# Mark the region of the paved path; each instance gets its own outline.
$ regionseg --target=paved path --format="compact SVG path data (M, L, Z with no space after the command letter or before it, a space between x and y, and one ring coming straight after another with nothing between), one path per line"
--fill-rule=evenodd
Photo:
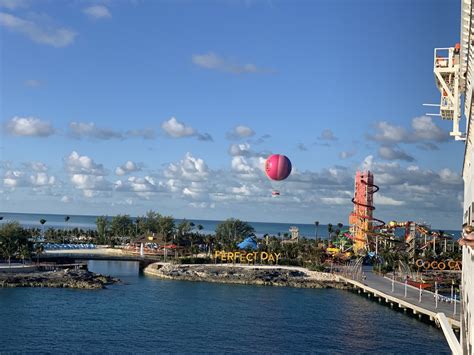
M358 287L363 288L370 293L374 292L379 296L384 298L386 294L389 298L395 298L395 300L389 300L392 302L402 304L406 303L410 304L412 309L416 309L419 313L421 308L424 314L433 315L437 313L444 313L449 318L459 325L460 319L460 302L456 301L456 312L454 315L454 302L451 303L438 301L437 308L435 300L434 293L424 290L422 292L421 302L419 302L419 289L411 286L407 286L407 295L405 298L405 287L404 283L394 281L394 290L392 293L392 280L378 275L372 272L370 268L363 267L363 271L367 278L361 282L352 280L345 278L351 283Z
M419 301L419 289L411 286L407 286L407 297L405 297L405 287L404 283L394 281L394 292L392 292L392 280L375 274L369 270L364 270L364 272L367 277L363 283L370 287L377 289L387 294L389 294L436 313L441 312L445 313L448 318L454 318L459 321L460 319L460 305L458 300L456 303L456 315L454 315L454 303L444 302L439 301L436 309L435 294L425 290L422 291L421 304Z

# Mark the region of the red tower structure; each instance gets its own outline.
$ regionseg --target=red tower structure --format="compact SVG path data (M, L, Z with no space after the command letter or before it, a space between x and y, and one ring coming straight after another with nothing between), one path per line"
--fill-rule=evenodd
M354 197L352 200L354 207L353 211L349 217L349 223L351 226L351 233L353 237L353 249L355 254L361 254L368 249L368 236L373 230L373 221L379 221L373 217L373 210L375 210L373 199L373 194L379 190L379 187L374 184L374 176L370 171L364 172L357 171L355 178L355 186Z

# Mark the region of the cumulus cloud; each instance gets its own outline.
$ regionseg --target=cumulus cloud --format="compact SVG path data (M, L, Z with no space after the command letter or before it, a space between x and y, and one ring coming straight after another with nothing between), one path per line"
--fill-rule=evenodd
M75 189L82 191L84 197L89 198L100 196L108 196L112 189L112 185L105 177L107 173L102 164L95 163L92 158L86 156L82 156L74 150L69 156L65 158L65 166L66 170L70 175L70 182Z
M117 191L134 192L138 196L145 199L148 199L162 189L162 183L157 181L151 176L139 177L132 176L125 180L120 180L116 181L113 188Z
M175 117L172 117L168 120L163 122L161 125L162 128L168 136L175 138L177 138L193 136L196 134L196 130L193 128L184 124L184 123L178 121Z
M20 136L43 137L47 137L51 135L55 132L50 122L44 121L38 118L32 117L23 117L15 116L6 122L5 125L6 132L14 136Z
M102 5L94 5L83 9L83 13L87 15L89 18L98 20L99 19L104 19L111 18L112 16L109 10L106 6Z
M227 139L234 140L240 139L243 138L248 138L254 136L255 134L254 130L249 127L242 125L237 125L234 129L226 134Z
M24 168L23 170L15 169L5 171L3 178L3 184L5 188L13 189L23 187L28 187L32 188L37 192L44 192L46 188L54 187L60 185L58 180L55 176L48 174L45 164L37 162L31 165L29 164L23 164Z
M247 64L242 64L238 63L233 60L222 57L212 52L210 52L203 54L194 54L192 57L192 62L196 65L205 69L214 70L236 74L252 73L256 73L271 72L271 70L266 69L258 67L254 64L249 63Z
M79 139L84 138L88 138L101 140L118 139L122 139L124 138L123 134L117 131L111 129L105 128L100 128L96 126L93 122L86 123L82 122L69 122L69 134L73 137Z
M121 176L135 172L140 171L141 171L142 167L142 164L133 162L134 161L127 161L127 162L120 166L115 169L115 173L116 175Z
M200 133L194 128L183 123L179 121L174 117L172 117L168 120L164 121L161 125L161 127L168 137L175 138L191 137L195 136L200 140L207 141L211 141L213 140L211 135L207 133Z
M24 35L34 42L55 47L64 47L73 43L77 33L67 28L55 28L51 26L43 26L34 21L26 20L21 18L4 12L0 12L0 25L10 31Z
M209 175L209 169L207 165L203 159L193 157L189 152L185 155L184 159L177 163L171 163L166 169L164 173L166 177L173 179L182 179L190 181L199 181L206 180Z
M386 160L401 160L409 162L411 162L415 160L412 156L403 151L401 148L394 146L382 145L381 147L380 145L378 152L380 157Z
M444 142L449 140L449 134L445 132L434 123L431 117L425 116L413 118L411 122L411 129L407 131L404 127L394 125L386 121L381 121L376 123L375 126L376 133L372 135L368 135L368 138L374 141L386 144L409 143L419 143L424 141L439 142ZM433 145L427 147L433 147Z
M106 171L102 164L98 164L93 161L93 159L87 156L82 156L78 154L75 150L69 156L65 158L65 167L67 172L71 174L75 174L92 175L101 176L106 175Z

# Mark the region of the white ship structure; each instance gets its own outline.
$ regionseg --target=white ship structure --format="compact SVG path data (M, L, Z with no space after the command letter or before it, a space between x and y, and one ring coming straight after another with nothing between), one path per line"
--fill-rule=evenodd
M439 116L444 120L452 120L452 129L450 134L454 139L464 142L465 146L463 167L462 174L464 182L464 199L463 230L463 236L469 235L470 230L474 225L474 166L472 162L474 151L474 102L473 98L474 88L474 0L461 0L461 17L460 42L453 47L445 48L436 48L434 52L433 65L436 84L441 94L440 104L426 105L439 107L439 113L427 115ZM465 240L463 249L461 296L462 300L461 313L461 330L459 342L455 336L450 327L442 326L452 352L456 354L474 354L474 241ZM461 118L465 118L465 125L461 123Z

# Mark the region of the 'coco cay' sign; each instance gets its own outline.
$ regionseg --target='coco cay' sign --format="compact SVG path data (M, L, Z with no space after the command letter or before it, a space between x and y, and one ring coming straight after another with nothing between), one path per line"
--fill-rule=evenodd
M274 253L262 251L263 252L247 252L237 251L233 252L221 251L214 251L214 258L216 261L233 263L231 262L244 263L255 263L253 262L262 263L273 263L277 264L280 257L282 253Z

